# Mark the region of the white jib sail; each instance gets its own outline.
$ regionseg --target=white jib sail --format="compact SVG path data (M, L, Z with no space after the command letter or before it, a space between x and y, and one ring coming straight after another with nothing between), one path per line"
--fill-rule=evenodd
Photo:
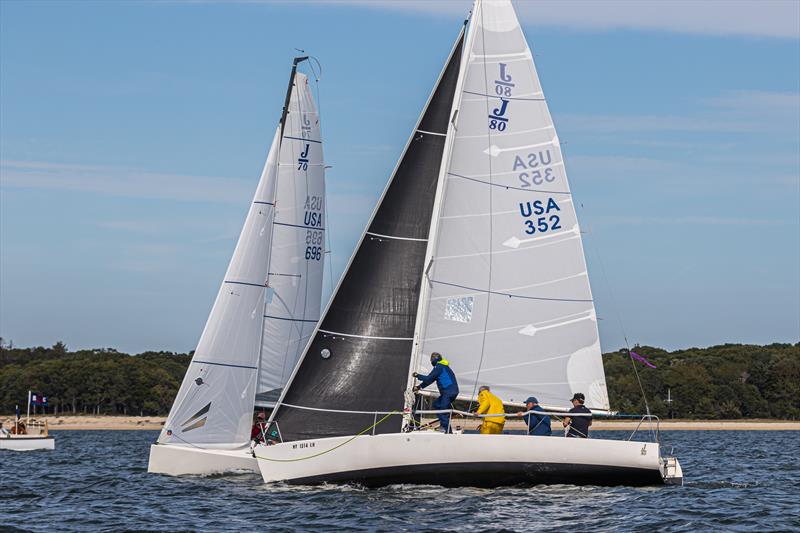
M323 269L325 258L325 199L324 166L319 118L307 77L297 72L290 100L281 149L275 199L276 211L273 232L273 248L269 272L269 285L264 321L264 328L257 401L260 405L274 403L292 372L320 316Z
M601 410L609 407L595 313L579 228L558 139L529 49L511 3L505 0L477 1L470 26L471 45L462 62L464 80L451 153L433 249L433 262L424 281L429 286L423 312L421 352L417 354L417 372L429 372L427 353L442 352L458 376L462 398L475 398L478 385L487 384L504 402L519 403L534 394L544 406L567 406L573 392L584 392L587 406Z
M211 448L233 448L247 444L249 440L258 370L267 277L272 237L272 226L278 158L279 129L275 136L251 206L223 282L177 396L158 441L162 444L190 445Z

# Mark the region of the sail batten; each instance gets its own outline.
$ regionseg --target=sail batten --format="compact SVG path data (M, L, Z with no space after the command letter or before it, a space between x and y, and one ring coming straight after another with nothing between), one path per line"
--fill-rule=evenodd
M274 204L280 132L277 128L263 172L229 265L204 329L164 427L158 439L158 443L213 448L234 448L246 444L249 439L251 416L256 387L265 296L267 290L268 264L271 251L271 231L274 214Z
M351 415L299 409L294 406L344 411L402 411L419 298L419 289L430 226L432 209L450 117L451 105L459 70L463 32L459 36L410 138L339 282L316 330L277 405L272 418L278 425L284 440L355 434L375 423L371 414ZM401 418L399 414L388 418L375 430L376 434L398 431Z
M318 118L306 76L293 69L280 124L276 129L267 160L230 263L191 362L159 439L158 443L212 449L230 449L246 446L249 441L253 409L257 393L278 391L283 386L319 315L324 255L324 167Z
M595 313L578 223L566 175L560 146L529 48L509 0L486 0L477 3L470 26L471 45L465 50L463 87L450 158L448 164L445 194L436 233L421 335L421 352L443 352L458 375L463 399L473 399L479 385L490 385L494 393L510 403L518 403L531 394L552 405L566 405L573 392L585 392L589 407L607 409L608 403ZM427 371L419 360L416 372Z
M325 210L324 167L319 118L306 75L297 71L294 77L293 89L287 102L276 187L276 209L273 233L273 250L270 262L269 285L270 289L264 314L264 329L256 403L263 406L273 403L292 372L320 315L323 270L325 259Z

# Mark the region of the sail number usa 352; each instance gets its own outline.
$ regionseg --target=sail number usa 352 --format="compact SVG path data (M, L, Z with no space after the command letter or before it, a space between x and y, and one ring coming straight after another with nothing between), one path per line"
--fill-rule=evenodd
M547 198L547 200L538 200L522 202L519 203L520 214L523 218L524 230L526 234L544 233L555 230L562 229L559 212L560 208L557 203L553 198Z

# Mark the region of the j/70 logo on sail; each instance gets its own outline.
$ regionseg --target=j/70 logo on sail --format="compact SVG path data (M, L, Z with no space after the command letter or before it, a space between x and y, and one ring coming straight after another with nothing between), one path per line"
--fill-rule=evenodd
M304 171L308 169L308 164L309 160L308 157L310 149L310 144L306 143L305 148L301 153L298 159L298 170L304 170Z

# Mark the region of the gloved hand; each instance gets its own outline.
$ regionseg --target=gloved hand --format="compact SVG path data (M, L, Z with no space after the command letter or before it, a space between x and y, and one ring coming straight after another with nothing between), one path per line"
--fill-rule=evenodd
M412 375L412 377L417 378L419 377L419 374L417 372L413 372Z
M419 386L414 386L412 389L412 391L416 393L417 392L419 392L420 388Z

